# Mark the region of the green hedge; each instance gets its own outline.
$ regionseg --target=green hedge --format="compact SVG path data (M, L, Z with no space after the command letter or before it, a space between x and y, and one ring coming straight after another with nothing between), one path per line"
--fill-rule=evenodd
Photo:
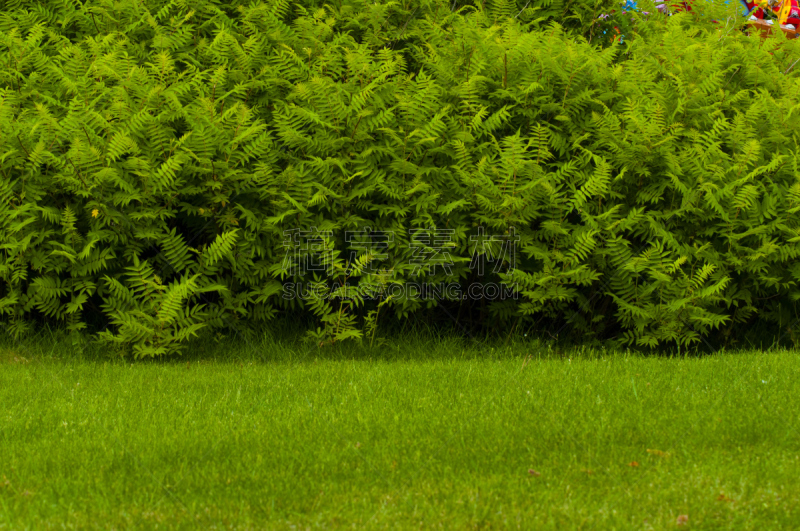
M552 17L562 6L572 6L565 25L592 18L601 2L556 2L464 4L436 0L400 2L238 2L125 0L58 4L4 2L0 14L0 308L7 330L18 337L43 322L99 333L95 337L141 357L172 353L201 329L257 330L278 314L316 319L311 337L323 344L366 335L372 340L379 314L431 316L444 311L460 321L505 330L525 326L642 346L728 339L758 319L788 327L797 311L800 187L798 180L798 45L778 35L763 42L744 35L734 23L714 24L696 15L634 17L623 46L593 39L594 22L567 30ZM452 281L506 284L517 295L499 300L422 300L375 288ZM409 230L445 229L451 268L420 269L421 253ZM493 257L515 237L517 257L503 256L499 269L476 273L474 235L497 234ZM346 233L367 228L394 236L386 248L353 246ZM324 233L304 254L287 253L286 238L313 230ZM312 281L326 297L304 301L287 296L287 285ZM296 264L308 258L327 264L323 271L303 273Z

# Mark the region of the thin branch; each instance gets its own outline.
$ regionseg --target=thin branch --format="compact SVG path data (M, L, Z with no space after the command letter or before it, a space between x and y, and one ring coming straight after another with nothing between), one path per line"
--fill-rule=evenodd
M783 72L784 75L788 73L800 60L800 58L793 63L793 64L788 67L786 71Z
M81 126L85 134L90 146L92 146L91 139L84 125L82 124Z
M77 174L77 176L83 184L86 190L87 189L88 191L88 186L84 180L80 172L68 156L65 155L66 160L70 163Z
M519 12L514 18L518 18L521 13L527 8L530 3L530 0L528 0L528 1L524 7Z
M401 33L397 38L395 41L393 41L391 49L393 49L397 41L398 40L402 38L406 31L408 25L411 19L418 10L418 6L411 14L407 20L406 21L403 27L403 31Z
M95 27L98 34L100 33L99 30L98 26L97 26L95 18L93 12L89 11L89 12L91 16Z
M28 158L30 158L30 154L22 142L18 134L16 136L20 145L25 152Z

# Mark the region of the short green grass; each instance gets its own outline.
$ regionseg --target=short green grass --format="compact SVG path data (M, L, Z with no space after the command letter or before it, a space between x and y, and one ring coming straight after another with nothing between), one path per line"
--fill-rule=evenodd
M800 353L790 351L724 353L698 357L657 357L589 350L553 355L533 342L492 349L449 340L432 343L409 340L371 351L321 350L271 340L257 345L214 344L174 360L132 363L32 345L0 347L0 529L195 529L398 528L641 529L798 529L800 523Z

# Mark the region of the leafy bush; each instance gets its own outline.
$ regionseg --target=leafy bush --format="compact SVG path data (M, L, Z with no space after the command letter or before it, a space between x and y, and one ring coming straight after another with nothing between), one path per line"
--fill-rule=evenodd
M800 185L798 181L797 44L777 35L762 43L741 33L735 24L713 24L691 15L640 17L623 46L593 41L586 25L568 33L551 15L569 6L573 20L593 20L600 2L539 1L530 4L423 2L240 2L104 0L90 5L6 2L0 12L0 235L0 309L10 332L19 336L41 321L61 322L69 331L101 330L96 337L141 357L177 352L185 339L204 328L256 330L278 314L314 315L319 326L309 336L322 344L362 337L361 319L373 339L380 304L401 317L449 312L462 322L559 330L636 345L691 344L715 333L718 341L757 318L788 326L797 308ZM453 281L507 283L519 297L492 301L426 300L387 288ZM438 250L411 234L432 227L449 231L438 255L449 259L428 270L420 267L420 253ZM500 267L478 277L472 258L495 256L517 237L518 258L499 258ZM286 297L287 289L310 280L323 298ZM501 238L476 251L474 236L497 234ZM287 238L307 249L287 253ZM362 231L393 236L382 243ZM322 264L312 275L300 265Z

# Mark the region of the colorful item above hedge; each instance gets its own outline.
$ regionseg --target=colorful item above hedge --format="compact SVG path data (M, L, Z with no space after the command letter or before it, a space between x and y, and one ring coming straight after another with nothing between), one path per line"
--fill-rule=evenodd
M670 11L675 12L683 10L691 11L691 7L692 1L679 1L659 0L655 0L654 3L657 9L662 12L668 12ZM638 11L637 2L634 0L627 0L622 4L625 10L634 10Z
M800 5L798 5L798 0L763 0L756 2L748 2L747 5L751 12L752 19L775 21L783 27L787 27L791 29L796 29L800 28Z
M684 11L691 12L696 0L677 1L673 0L654 0L654 4L659 11L663 13L676 13ZM742 15L748 15L753 8L744 0L736 0L742 7ZM624 9L638 11L637 2L634 0L627 0L623 3ZM727 0L727 4L732 0Z

